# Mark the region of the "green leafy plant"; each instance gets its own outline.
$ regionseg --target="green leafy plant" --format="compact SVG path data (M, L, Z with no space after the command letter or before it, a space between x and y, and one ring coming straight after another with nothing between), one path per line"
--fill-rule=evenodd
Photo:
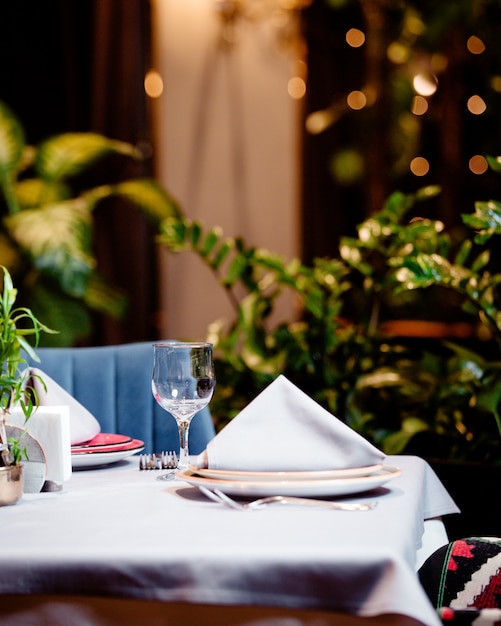
M7 267L21 291L23 300L35 312L61 331L51 339L60 345L70 345L90 331L91 312L95 311L116 317L122 314L126 303L122 294L99 275L93 248L93 215L96 208L112 197L120 197L136 207L155 223L178 212L176 203L158 183L148 178L134 178L108 184L88 185L90 174L97 170L97 165L112 159L128 162L142 160L141 151L127 143L113 140L94 133L66 133L52 137L35 147L27 144L23 127L12 111L0 101L0 263Z
M24 307L16 307L17 290L14 286L10 274L6 268L2 266L3 274L3 290L0 302L0 361L1 365L0 380L0 446L2 446L2 457L4 464L17 464L27 455L21 444L20 439L14 438L7 439L5 425L11 409L15 405L21 407L26 423L32 414L38 402L36 390L29 384L30 373L24 353L36 361L39 361L34 348L26 338L31 337L36 348L41 332L55 333L35 317L31 310ZM10 457L5 449L6 444L10 451ZM37 375L37 377L43 384L43 380Z
M496 268L496 239L501 233L501 203L477 201L474 214L463 216L464 227L460 233L446 233L443 223L420 216L420 207L441 190L429 186L413 194L393 193L382 209L359 226L356 237L343 237L336 258L316 259L310 268L297 260L287 261L272 253L246 244L241 238L225 238L218 227L205 232L203 224L175 216L161 223L160 241L172 252L190 251L198 255L211 270L233 304L234 319L216 321L208 328L208 338L216 344L218 387L211 408L221 428L279 373L285 374L312 397L390 454L411 451L429 455L500 462L501 428L500 412L501 386L501 313L498 309L501 275ZM412 327L439 319L448 332L442 338L416 338L400 336L391 330L394 318L406 318ZM275 305L287 292L298 314L285 321L274 321ZM450 340L457 327L468 330L468 338ZM501 170L500 161L491 158L491 166Z

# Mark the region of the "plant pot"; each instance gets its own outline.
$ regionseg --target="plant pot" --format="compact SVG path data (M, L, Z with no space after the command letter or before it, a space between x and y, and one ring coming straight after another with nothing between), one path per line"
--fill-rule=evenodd
M8 466L0 467L0 506L11 505L15 504L23 495L24 480L23 479L23 465L12 465Z

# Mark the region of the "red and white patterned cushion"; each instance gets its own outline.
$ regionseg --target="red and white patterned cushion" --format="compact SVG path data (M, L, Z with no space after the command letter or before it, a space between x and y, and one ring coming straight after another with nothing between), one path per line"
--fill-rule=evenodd
M443 624L485 626L501 624L501 538L493 537L473 537L454 541L440 548L428 558L421 568L419 574L421 582L432 602L437 608Z

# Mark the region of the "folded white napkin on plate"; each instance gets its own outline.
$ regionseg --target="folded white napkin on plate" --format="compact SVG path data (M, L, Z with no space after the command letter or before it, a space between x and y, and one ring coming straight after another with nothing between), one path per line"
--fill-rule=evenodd
M370 466L382 463L385 457L383 453L300 390L281 374L211 440L206 449L194 462L199 467L208 467L212 469L251 471L299 471L344 469Z
M48 375L38 368L30 368L30 373L38 375L42 379L46 387L46 391L41 382L36 376L32 376L31 383L38 395L39 401L39 406L58 406L67 405L69 408L70 424L70 439L71 445L83 443L90 440L96 436L101 430L100 425L96 418L81 404Z

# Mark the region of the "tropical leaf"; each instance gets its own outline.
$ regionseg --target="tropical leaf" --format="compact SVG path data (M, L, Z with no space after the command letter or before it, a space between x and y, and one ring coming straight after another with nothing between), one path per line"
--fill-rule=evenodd
M22 158L25 145L24 132L22 127L15 115L11 111L4 103L0 102L0 176L3 181L7 180L13 176Z
M38 318L42 319L52 328L58 328L58 334L48 334L41 336L40 346L62 347L74 345L85 338L90 333L92 326L92 321L88 310L79 299L70 296L62 292L55 282L48 280L42 276L31 287L24 295L29 298L31 308L36 314Z
M90 309L94 310L118 319L123 316L127 308L127 299L121 291L115 288L107 282L97 273L93 272L90 276L87 285L86 291L83 299Z
M496 172L501 173L501 157L497 156L498 157L494 157L490 155L487 155L486 158L487 161L492 170Z
M429 426L425 420L415 417L409 417L402 421L402 429L384 438L384 452L389 455L400 454L405 451L406 447L416 434L429 430Z
M37 208L45 204L53 204L71 197L71 192L67 185L57 182L48 182L44 180L36 178L23 179L15 185L15 190L19 203L21 209Z
M22 256L18 247L16 246L14 241L4 232L0 232L0 265L6 267L11 268L13 275L17 269L22 265Z
M170 217L180 217L181 212L177 202L167 192L164 188L153 180L144 178L126 181L119 183L112 188L115 194L125 198L141 210L145 214L157 222Z
M176 202L161 185L152 179L142 178L127 180L126 170L114 169L113 180L92 183L92 178L80 176L107 156L118 156L141 161L143 154L132 144L107 138L97 133L69 132L52 137L37 146L26 145L23 127L6 105L0 102L0 197L3 193L3 213L0 224L0 261L14 273L28 304L30 295L38 304L45 294L49 299L48 310L56 297L53 292L59 291L60 301L68 303L68 311L76 312L81 307L81 319L74 315L77 328L73 334L62 322L64 329L57 341L62 345L71 345L74 338L88 332L91 325L82 319L90 320L89 310L116 317L123 313L125 306L124 294L99 278L96 258L93 249L93 233L92 210L110 196L119 196L132 204L156 225L168 218L173 219L178 226L182 225L181 212ZM112 160L113 166L127 165L125 158ZM38 283L42 286L37 292L33 289ZM58 327L64 314L53 326ZM184 232L177 238L183 240Z
M200 250L201 255L204 257L208 257L213 251L216 247L221 238L222 231L219 227L214 228L206 235Z
M91 253L91 215L81 198L41 208L26 210L5 219L5 223L11 236L33 260L35 266L57 280L65 293L78 297L84 296L89 276L96 265Z
M463 222L472 229L478 231L475 237L475 243L484 244L490 237L496 234L501 234L501 203L492 200L487 202L475 202L475 214L466 214L462 216Z
M101 135L90 133L64 133L47 140L39 146L35 161L35 167L38 175L49 180L60 180L75 176L81 173L106 155L114 153L140 159L140 153L130 144L109 139Z

